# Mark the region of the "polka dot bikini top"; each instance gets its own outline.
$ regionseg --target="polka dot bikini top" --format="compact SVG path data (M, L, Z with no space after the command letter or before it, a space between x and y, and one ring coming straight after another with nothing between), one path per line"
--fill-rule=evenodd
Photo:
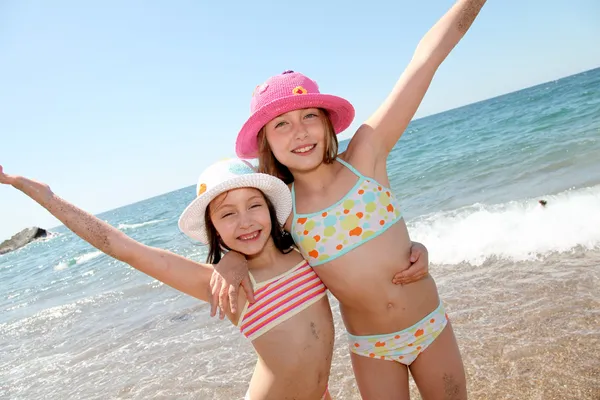
M297 214L294 187L292 183L293 217L291 233L302 254L312 267L334 260L353 249L383 233L402 217L399 210L398 201L390 189L380 184L373 179L364 176L348 163L338 158L337 160L359 177L356 183L343 198L333 205L323 210L309 214Z

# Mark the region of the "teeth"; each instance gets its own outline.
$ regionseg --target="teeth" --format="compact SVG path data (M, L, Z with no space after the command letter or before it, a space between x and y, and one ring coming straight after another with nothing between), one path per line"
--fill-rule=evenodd
M256 238L258 236L259 232L258 231L254 233L249 235L244 235L240 236L240 239L245 240L250 240Z
M315 145L312 145L308 146L294 150L295 153L304 153L311 150L314 146Z

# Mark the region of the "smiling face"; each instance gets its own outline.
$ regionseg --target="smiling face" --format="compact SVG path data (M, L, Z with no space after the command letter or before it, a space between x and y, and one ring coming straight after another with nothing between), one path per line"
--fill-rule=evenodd
M332 162L337 154L337 140L326 111L314 108L307 108L288 112L277 117L266 124L259 136L260 144L260 162L262 171L275 175L268 167L270 157L274 157L281 164L293 172L305 172L315 169L324 162Z
M272 242L271 232L272 226L270 211L265 198L260 190L253 188L238 188L221 194L211 201L208 210L210 220L222 242L229 248L247 256L254 256L262 251L267 243Z

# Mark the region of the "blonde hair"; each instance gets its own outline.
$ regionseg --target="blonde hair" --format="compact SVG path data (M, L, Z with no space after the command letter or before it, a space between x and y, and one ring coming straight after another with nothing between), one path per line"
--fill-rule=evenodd
M278 177L288 184L294 181L293 176L289 169L278 161L275 157L269 145L266 135L266 130L264 126L259 132L258 136L259 148L259 164L258 168L259 172ZM338 142L333 125L329 117L329 113L324 109L319 109L323 116L325 131L325 150L322 161L326 164L330 164L334 162L338 153Z

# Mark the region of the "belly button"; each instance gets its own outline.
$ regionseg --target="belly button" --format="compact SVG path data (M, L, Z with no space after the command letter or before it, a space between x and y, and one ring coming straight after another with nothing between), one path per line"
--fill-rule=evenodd
M389 302L387 305L387 308L390 309L394 307L393 303Z

